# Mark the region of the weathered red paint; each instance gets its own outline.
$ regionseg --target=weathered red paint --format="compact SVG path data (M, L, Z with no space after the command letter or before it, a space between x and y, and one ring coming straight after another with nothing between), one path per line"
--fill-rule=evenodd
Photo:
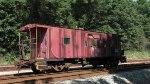
M28 31L30 30L32 34L32 38L35 38L35 28L39 29L38 30L39 41L40 40L38 43L38 53L37 51L38 56L34 58L54 59L65 58L83 58L100 57L107 57L111 55L111 53L103 53L107 51L104 49L107 40L111 40L112 35L110 35L105 33L87 32L89 31L77 30L69 29L57 27L48 26L44 25L34 24L30 24L20 28L20 31ZM100 40L98 44L100 46L97 48L93 47L93 41L97 39ZM31 54L35 56L35 45L32 45L31 50L32 50ZM68 44L64 44L64 38L70 38L70 43ZM109 49L106 50L109 51L111 52L110 47ZM33 40L32 42L34 42ZM33 57L32 59L34 59Z

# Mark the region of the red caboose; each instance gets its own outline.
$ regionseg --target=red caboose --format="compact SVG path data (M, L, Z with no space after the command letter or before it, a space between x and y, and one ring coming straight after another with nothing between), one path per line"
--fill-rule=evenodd
M42 70L55 69L53 70L60 71L64 69L64 68L68 69L70 64L80 64L84 65L91 64L95 67L97 67L97 65L112 66L118 66L119 60L124 62L125 58L123 54L123 50L121 50L121 43L120 36L118 35L113 34L113 35L105 33L101 33L85 31L81 30L70 29L59 27L55 27L43 25L35 24L29 24L20 28L20 31L27 32L28 32L30 41L30 58L29 60L25 60L23 54L22 57L22 61L20 65L22 66L26 65L31 66L32 70L35 72Z

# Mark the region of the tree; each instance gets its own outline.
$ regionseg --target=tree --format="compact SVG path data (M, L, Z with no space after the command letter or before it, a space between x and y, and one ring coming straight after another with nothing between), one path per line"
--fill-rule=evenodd
M0 36L1 34L0 39L0 53L6 54L4 53L9 52L14 52L18 51L18 45L17 47L18 41L18 32L17 28L22 24L19 21L20 18L17 17L16 2L15 2L11 0L4 0L0 2Z

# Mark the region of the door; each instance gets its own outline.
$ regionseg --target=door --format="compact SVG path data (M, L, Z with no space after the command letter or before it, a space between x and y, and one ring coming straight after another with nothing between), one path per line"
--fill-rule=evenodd
M46 33L47 29L43 29L41 30L41 34L40 38L41 36L40 43L40 49L41 55L40 53L40 58L46 58L47 56L47 37Z
M93 41L94 51L94 57L99 57L100 55L100 40L95 38Z
M88 49L90 57L99 57L100 55L100 47L99 42L100 40L96 38L94 38L91 34L88 39L89 49Z
M89 35L88 38L88 57L94 57L94 48L93 43L94 39L92 35Z
M47 51L46 53L47 49L47 44L46 33L47 29L45 29L33 28L35 29L31 29L30 32L30 53L31 55L30 60L33 61L37 58L42 58L46 57Z
M33 61L35 60L36 56L36 50L37 45L36 41L37 43L36 38L37 35L36 34L36 29L31 29L30 32L30 56L31 54L30 60Z

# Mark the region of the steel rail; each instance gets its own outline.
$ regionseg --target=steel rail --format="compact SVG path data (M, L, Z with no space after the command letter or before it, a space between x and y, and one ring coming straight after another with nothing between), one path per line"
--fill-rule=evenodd
M23 75L19 74L21 75L8 76L0 77L0 84L12 83L16 83L29 82L29 81L31 82L35 81L33 82L37 82L39 83L37 84L41 84L38 82L45 82L43 81L45 80L50 82L55 81L59 81L68 80L80 78L84 78L94 76L108 74L116 73L118 72L130 70L135 70L139 69L150 68L150 62L145 62L147 63L141 63L125 64L120 64L118 67L114 68L106 68L108 69L104 68L91 69L78 70L74 70L62 72L53 73L43 74L31 74Z

